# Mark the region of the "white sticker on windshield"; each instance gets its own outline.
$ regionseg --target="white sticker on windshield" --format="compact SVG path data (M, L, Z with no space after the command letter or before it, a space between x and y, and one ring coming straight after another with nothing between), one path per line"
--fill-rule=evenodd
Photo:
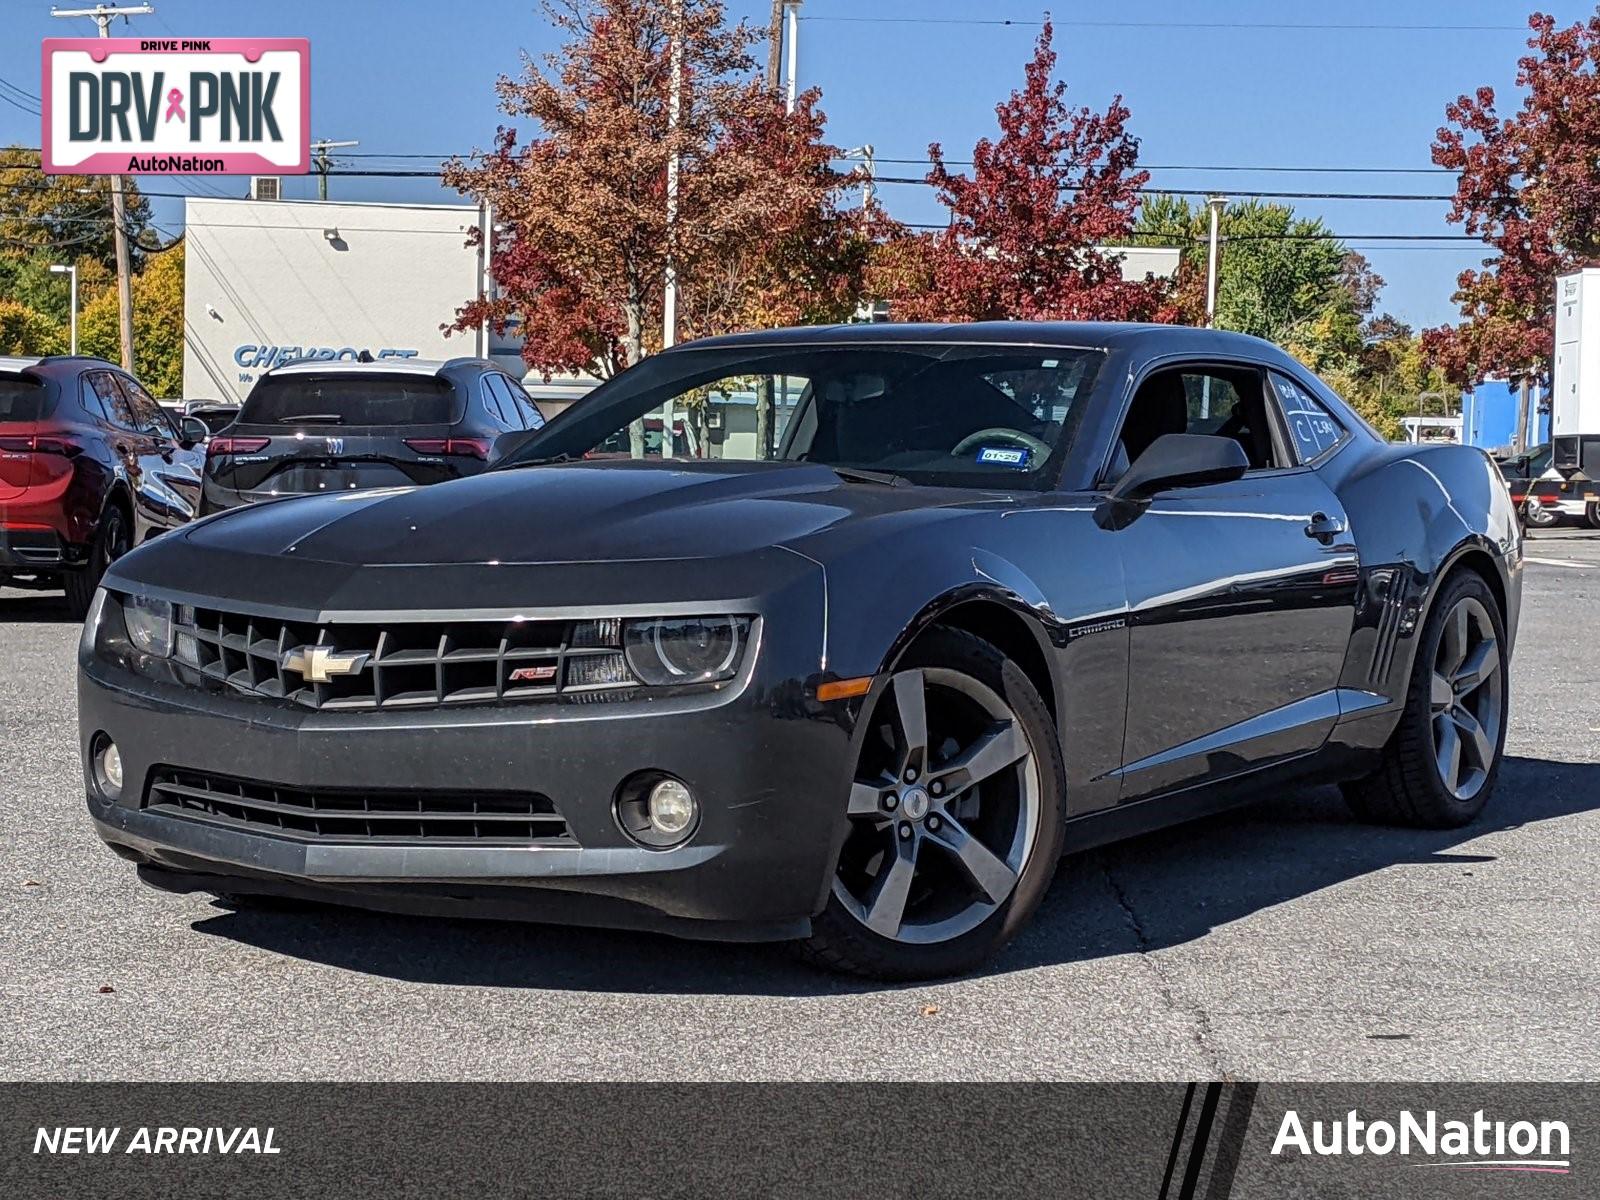
M980 463L1017 467L1026 467L1029 457L1029 451L1023 448L1001 447L982 447L979 452L976 460Z

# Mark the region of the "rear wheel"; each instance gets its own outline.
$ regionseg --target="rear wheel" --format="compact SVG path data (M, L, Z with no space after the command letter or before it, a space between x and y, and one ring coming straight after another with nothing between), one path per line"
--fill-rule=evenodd
M1600 502L1592 501L1586 504L1585 515L1588 524L1593 528L1600 529Z
M998 951L1031 918L1047 889L1060 855L1063 830L1063 773L1055 728L1042 700L1022 671L988 643L961 631L936 630L923 637L904 655L870 718L847 806L850 822L826 908L813 922L813 935L803 946L809 958L831 968L888 979L918 979L956 974L971 969Z
M1492 592L1480 576L1467 570L1447 582L1422 630L1402 718L1385 749L1381 767L1369 777L1344 786L1346 798L1357 815L1374 822L1429 828L1451 828L1467 824L1483 810L1496 781L1504 743L1508 694L1503 620Z
M120 507L113 504L103 512L88 559L80 570L65 572L64 583L67 607L74 619L83 620L87 614L95 593L107 567L131 547L132 531L127 518Z

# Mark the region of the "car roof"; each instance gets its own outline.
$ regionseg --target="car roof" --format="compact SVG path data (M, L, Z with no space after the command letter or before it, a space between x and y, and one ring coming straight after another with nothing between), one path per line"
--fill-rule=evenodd
M490 360L471 357L462 357L445 360L392 357L365 361L308 359L290 362L263 372L261 378L290 375L373 374L409 374L421 376L439 376L451 371L469 368L499 371L499 366Z
M967 323L865 323L776 329L719 336L682 344L669 353L706 349L772 345L849 345L906 343L972 345L1033 345L1085 348L1179 351L1197 353L1226 353L1281 359L1284 353L1272 343L1244 334L1180 325L1121 322L1056 322L990 321Z
M33 357L23 356L0 356L0 372L11 373L31 372L37 374L56 374L92 368L107 368L118 369L115 364L93 356L58 355Z

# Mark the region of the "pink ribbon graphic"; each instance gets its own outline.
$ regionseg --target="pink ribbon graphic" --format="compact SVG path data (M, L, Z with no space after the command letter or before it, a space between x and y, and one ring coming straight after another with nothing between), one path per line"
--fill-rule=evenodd
M181 121L187 120L182 106L183 94L180 89L174 88L168 94L169 103L165 117L163 122L168 122L175 117Z

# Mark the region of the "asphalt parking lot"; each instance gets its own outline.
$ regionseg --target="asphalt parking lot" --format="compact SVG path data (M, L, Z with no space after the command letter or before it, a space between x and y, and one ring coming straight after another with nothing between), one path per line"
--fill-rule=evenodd
M778 948L705 945L649 936L487 923L434 921L335 911L244 913L148 889L92 835L80 801L72 672L76 634L51 597L0 589L0 990L0 1076L9 1079L1188 1079L1591 1079L1600 1073L1600 883L1600 533L1567 527L1531 536L1506 761L1495 801L1478 825L1451 834L1377 830L1354 824L1331 789L1284 796L1245 811L1066 860L1039 919L987 974L942 984L890 988L815 974Z

